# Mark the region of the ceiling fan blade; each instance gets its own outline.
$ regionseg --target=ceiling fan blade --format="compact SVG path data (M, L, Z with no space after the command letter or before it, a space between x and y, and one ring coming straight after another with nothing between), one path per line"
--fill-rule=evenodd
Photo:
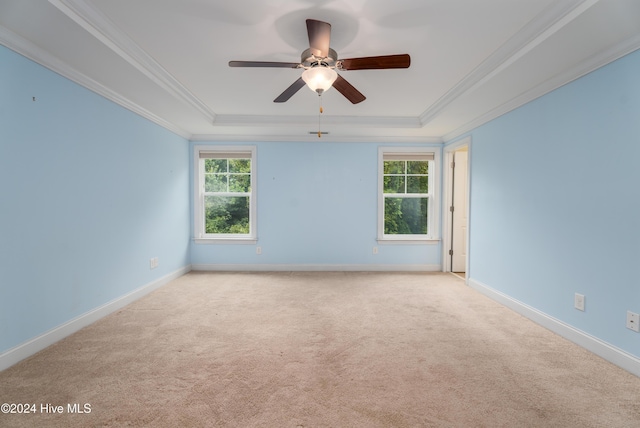
M325 22L311 19L307 19L306 21L309 43L311 49L311 53L317 57L328 58L329 53L331 30L331 25Z
M230 61L229 64L230 67L258 67L281 68L298 68L299 63L285 62L280 62L258 61Z
M348 99L351 103L356 104L363 101L367 98L342 77L339 74L332 86Z
M281 94L273 101L276 103L280 103L285 102L291 98L298 90L302 88L305 84L304 80L300 77Z
M340 70L354 70L377 69L409 68L411 62L409 54L399 54L397 55L392 55L344 59L340 60Z

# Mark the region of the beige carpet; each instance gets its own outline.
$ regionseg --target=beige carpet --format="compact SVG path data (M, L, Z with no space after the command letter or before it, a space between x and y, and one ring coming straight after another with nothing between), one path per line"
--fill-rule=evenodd
M466 287L461 279L449 274L386 273L191 273L32 357L0 373L0 403L35 403L36 414L0 415L0 427L71 426L320 427L638 427L640 423L640 379L608 363ZM68 414L68 404L90 404L90 413ZM41 414L41 405L63 406L64 414Z

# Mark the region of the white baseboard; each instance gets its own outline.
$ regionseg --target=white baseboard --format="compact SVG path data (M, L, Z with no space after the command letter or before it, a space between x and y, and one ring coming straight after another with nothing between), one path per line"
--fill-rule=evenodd
M468 279L468 285L490 298L498 302L542 326L590 351L608 361L622 368L635 375L640 377L640 358L626 352L570 325L521 302L474 279Z
M125 295L111 301L73 319L17 346L8 350L0 355L0 371L5 369L30 356L104 317L129 304L175 279L187 273L191 270L191 266L186 266L141 287Z
M398 265L365 264L353 265L327 264L195 264L191 266L193 271L293 271L352 271L367 272L371 271L392 272L440 272L442 269L441 265L416 264Z

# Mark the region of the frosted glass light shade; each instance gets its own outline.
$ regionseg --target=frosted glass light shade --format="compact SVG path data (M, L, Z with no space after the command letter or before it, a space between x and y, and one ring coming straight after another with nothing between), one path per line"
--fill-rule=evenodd
M305 70L302 74L302 78L309 88L315 92L321 93L329 89L338 76L335 70L324 66L317 66Z

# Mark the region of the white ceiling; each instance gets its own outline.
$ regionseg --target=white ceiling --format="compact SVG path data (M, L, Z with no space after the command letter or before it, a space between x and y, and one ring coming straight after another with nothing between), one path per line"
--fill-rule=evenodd
M640 0L623 0L232 0L0 0L0 43L97 92L187 138L195 140L266 140L303 141L318 137L309 133L318 130L318 96L304 87L285 104L272 101L301 75L300 69L228 68L229 60L248 60L298 62L308 43L305 20L311 18L332 23L331 47L343 58L407 53L411 55L410 69L345 71L339 73L368 98L354 106L333 88L323 95L322 131L330 133L322 138L339 141L448 141L469 130L640 47Z

